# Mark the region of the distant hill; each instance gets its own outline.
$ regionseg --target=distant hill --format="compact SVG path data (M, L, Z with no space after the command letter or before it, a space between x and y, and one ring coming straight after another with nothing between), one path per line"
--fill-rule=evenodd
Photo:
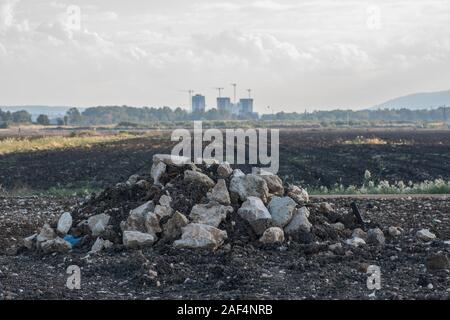
M417 93L404 96L396 98L375 106L370 109L399 109L403 108L412 109L420 109L437 108L444 105L450 106L450 90L445 91L423 93Z

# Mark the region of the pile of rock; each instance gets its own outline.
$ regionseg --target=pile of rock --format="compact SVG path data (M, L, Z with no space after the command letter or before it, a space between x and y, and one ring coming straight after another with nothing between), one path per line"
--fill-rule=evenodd
M358 228L358 222L351 213L345 215L337 213L329 203L310 204L307 191L296 185L285 185L279 177L257 168L247 175L238 169L233 170L228 163L219 163L214 160L203 159L201 165L196 165L186 158L167 155L155 155L149 176L132 175L127 181L105 191L70 213L64 213L54 225L44 225L39 232L25 239L24 243L27 248L48 252L64 252L76 247L89 248L89 252L94 253L113 246L123 246L127 248L143 248L158 245L168 245L178 248L195 248L215 250L227 243L238 241L256 242L262 245L278 245L290 241L308 243L326 241L330 243L329 250L333 252L343 252L342 244L352 248L368 244L383 246L386 240L383 232L377 225L365 230ZM399 236L403 230L394 227L385 230L391 238ZM418 235L422 240L431 239L431 235L422 230Z

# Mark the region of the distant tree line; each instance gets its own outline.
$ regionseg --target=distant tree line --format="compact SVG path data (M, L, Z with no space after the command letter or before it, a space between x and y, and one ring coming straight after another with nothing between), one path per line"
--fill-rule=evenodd
M196 112L192 113L180 108L172 109L168 107L159 108L147 107L140 108L125 106L99 106L85 109L81 114L76 108L69 109L66 115L68 124L97 125L105 125L123 123L129 123L144 124L154 122L177 121L204 120L252 120L257 119L257 115L252 114L236 116L224 111L213 109L203 112Z
M136 124L148 124L154 122L205 120L258 120L258 116L254 114L236 116L224 111L213 109L203 112L190 113L180 108L172 109L168 107L158 108L152 108L146 107L140 108L125 106L99 106L85 109L82 113L76 108L69 109L64 117L55 119L53 123L60 125L112 125L121 123ZM265 121L276 120L294 120L313 121L323 123L390 122L400 123L446 121L450 121L450 107L441 107L436 109L424 109L420 110L398 109L360 110L356 111L348 110L319 111L299 113L295 112L291 113L282 112L262 115L260 119ZM32 123L32 117L30 113L24 110L13 112L0 110L0 127L6 127L10 124L23 124ZM50 125L50 120L47 115L41 114L36 118L36 123L43 125Z
M444 121L448 121L450 117L450 107L439 107L441 108L427 110L427 109L418 110L402 109L390 109L368 110L360 110L356 111L352 110L343 110L321 111L298 113L297 112L291 113L280 112L275 114L268 114L262 115L261 120L300 120L326 122L345 122L349 121L354 122L361 122L365 121L370 122L378 121L391 122L417 122Z

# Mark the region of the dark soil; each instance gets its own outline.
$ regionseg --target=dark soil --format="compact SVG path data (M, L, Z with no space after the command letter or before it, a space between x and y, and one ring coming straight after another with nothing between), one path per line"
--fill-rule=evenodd
M439 178L450 180L450 130L420 130L360 130L341 131L282 130L280 134L280 177L287 181L297 181L305 187L332 186L337 183L346 185L361 185L365 169L370 170L375 180L402 181L420 182ZM144 137L128 140L95 145L89 148L80 148L4 155L0 157L0 184L7 190L25 188L43 190L58 186L68 188L87 187L103 188L125 180L132 174L137 172L144 173L149 171L153 154L171 152L170 132L166 132L161 136ZM383 145L365 144L347 144L343 142L354 140L358 135L367 138L379 138L388 143ZM249 172L250 166L244 166L243 170Z
M170 245L160 245L141 251L127 251L119 246L86 258L85 252L75 250L67 254L40 255L36 253L25 251L14 252L8 249L20 239L34 232L45 222L54 220L61 213L79 204L77 199L33 198L2 198L0 210L0 233L7 236L1 242L0 265L0 299L199 299L369 299L373 291L367 289L365 268L371 264L379 266L382 272L381 289L374 294L376 299L450 299L450 275L448 270L428 272L425 266L426 257L436 252L450 253L450 246L442 241L450 239L450 201L427 198L418 199L356 200L366 222L386 228L391 225L403 227L404 233L398 238L387 237L385 247L369 245L354 249L344 246L346 253L332 254L327 249L327 244L336 243L328 233L318 243L302 244L292 242L280 247L263 247L255 241L245 244L237 241L214 252L173 249ZM81 269L81 290L70 290L66 288L66 268L70 265L78 265ZM437 240L427 245L415 239L415 232L422 228L428 228L437 235ZM339 214L345 215L351 211L349 205L352 199L327 200L333 204ZM316 223L322 218L311 204L311 222ZM317 237L321 230L314 230ZM315 198L314 203L322 200Z

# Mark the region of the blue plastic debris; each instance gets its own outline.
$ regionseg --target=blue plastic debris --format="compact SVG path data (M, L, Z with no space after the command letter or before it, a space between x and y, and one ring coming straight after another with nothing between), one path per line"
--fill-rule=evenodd
M64 240L70 243L72 247L73 247L78 244L81 240L82 239L81 237L77 238L71 235L66 235L64 238Z

